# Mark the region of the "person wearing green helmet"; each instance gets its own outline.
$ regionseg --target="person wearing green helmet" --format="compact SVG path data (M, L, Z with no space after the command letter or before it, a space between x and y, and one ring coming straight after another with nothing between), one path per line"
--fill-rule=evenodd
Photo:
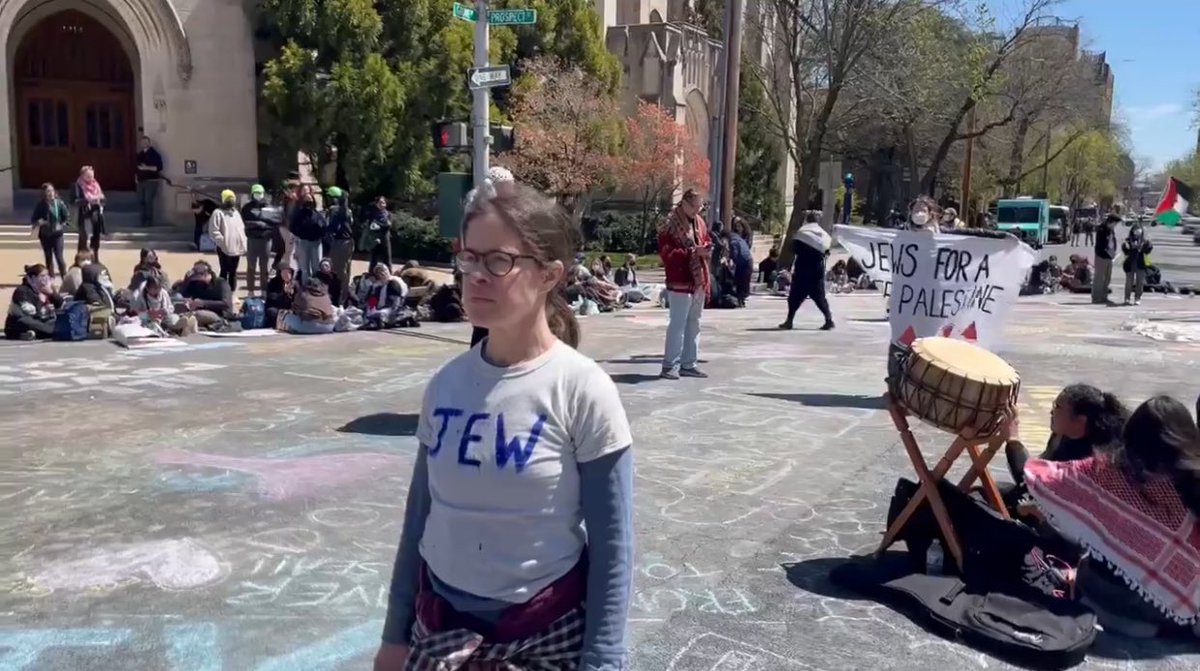
M329 242L327 255L332 263L332 271L337 278L341 287L335 292L344 302L349 296L352 257L355 250L354 233L354 222L352 212L347 200L347 195L340 187L334 186L327 190L328 201L326 219L328 223L327 234Z
M256 288L265 291L268 282L271 246L275 225L265 217L263 211L268 205L265 189L261 184L254 184L250 191L251 199L241 208L241 215L245 228L247 240L247 255L248 266L246 272L248 295L256 295Z

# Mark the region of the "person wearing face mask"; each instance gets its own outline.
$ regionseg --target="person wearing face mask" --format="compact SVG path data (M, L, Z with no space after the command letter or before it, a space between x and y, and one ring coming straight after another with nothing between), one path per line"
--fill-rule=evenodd
M292 233L296 239L296 258L299 279L303 282L313 277L317 271L322 254L322 243L327 227L327 221L323 213L316 207L315 196L312 190L306 187L303 191L299 205L296 209L289 224Z
M74 299L95 308L111 310L115 309L114 287L107 268L102 263L94 262L83 268L81 285L74 295Z
M326 215L328 223L329 260L332 266L332 272L338 277L340 284L336 291L338 297L345 299L349 298L349 289L352 270L352 260L355 249L354 234L354 218L347 200L347 195L340 187L330 187L326 195L332 200ZM335 299L335 305L343 305ZM331 286L331 293L335 291Z
M247 241L247 263L246 278L249 295L254 295L257 289L265 290L268 280L272 241L277 226L264 215L264 208L268 207L265 189L261 184L254 184L250 192L251 198L241 209L240 213L245 229Z
M51 277L46 267L40 263L24 267L24 277L21 284L14 290L5 322L4 332L7 339L20 340L51 339L53 336L57 312L62 306L63 301L53 290Z
M941 232L938 223L937 206L929 197L922 196L913 201L909 211L909 230L917 230L937 234Z
M234 192L228 189L221 192L221 206L213 213L208 225L209 234L216 245L219 262L219 277L227 282L232 292L237 290L237 273L241 258L247 252L247 237L244 223L237 208L237 200Z
M940 229L943 230L954 231L960 229L966 228L965 223L959 218L956 209L947 207L943 214Z
M193 315L181 316L175 312L173 303L168 293L157 278L151 276L134 294L128 309L128 314L137 317L148 326L152 324L166 333L183 337L189 335L196 330L196 322Z

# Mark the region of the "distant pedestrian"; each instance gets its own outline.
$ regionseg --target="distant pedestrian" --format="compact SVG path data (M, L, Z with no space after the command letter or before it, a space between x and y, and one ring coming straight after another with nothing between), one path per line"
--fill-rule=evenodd
M1144 288L1149 262L1149 255L1153 249L1153 245L1149 238L1144 226L1141 222L1137 221L1131 227L1125 240L1122 245L1122 251L1125 256L1123 267L1125 273L1124 304L1131 305L1139 305Z
M811 298L823 315L825 320L821 330L832 330L835 326L826 296L826 261L831 250L832 238L819 224L819 213L810 211L806 214L805 222L798 230L792 240L792 248L794 256L792 279L788 294L787 317L778 328L788 330L794 329L794 317L806 299Z
M247 253L247 238L244 224L237 208L236 193L227 189L221 192L221 204L213 213L208 225L208 232L216 246L219 263L219 278L225 281L232 292L237 290L237 275L241 257Z
M714 252L708 229L699 213L703 204L699 193L689 188L675 208L670 212L658 230L658 251L664 267L669 311L661 373L661 378L675 380L681 376L702 378L709 377L698 369L700 320L708 297L711 282L710 263Z
M322 246L327 227L325 215L316 207L315 196L312 189L306 186L302 191L300 200L289 222L289 227L295 238L295 253L299 280L302 286L316 274L322 254Z
M245 229L247 240L247 288L250 295L256 294L256 290L265 291L268 282L272 240L279 223L267 217L263 210L268 207L265 188L258 183L251 187L249 201L243 205L240 212Z
M380 195L364 211L362 231L359 242L358 249L369 253L369 268L374 268L381 263L391 268L392 262L391 231L392 219L385 196Z
M141 225L147 227L154 225L159 195L163 181L163 159L148 137L144 136L140 140L140 149L136 156L137 165L136 176L136 185Z
M77 250L91 249L94 260L98 262L101 237L106 233L104 212L105 196L100 184L91 166L83 166L73 188L72 195L73 204L76 211L76 219L78 234Z
M1095 270L1092 288L1092 304L1107 304L1112 272L1112 264L1117 252L1116 232L1114 227L1121 222L1119 215L1109 214L1100 225L1096 233L1094 249L1095 259Z
M35 207L31 219L34 232L38 239L44 254L45 264L50 277L53 278L56 263L59 276L65 275L67 271L64 259L64 241L65 231L69 221L69 211L65 203L60 199L51 183L45 183L42 188L42 198Z
M347 195L340 187L333 186L326 193L330 201L327 206L326 217L328 223L327 234L330 249L328 255L332 265L333 272L338 278L340 286L334 293L344 300L348 298L352 267L353 254L355 250L354 231L354 221Z

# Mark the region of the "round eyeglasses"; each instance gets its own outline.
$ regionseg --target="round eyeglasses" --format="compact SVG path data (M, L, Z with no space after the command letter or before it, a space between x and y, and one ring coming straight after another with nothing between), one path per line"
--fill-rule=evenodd
M476 272L481 269L493 276L498 278L507 276L513 270L518 259L527 259L537 262L537 258L531 255L523 254L512 254L504 251L496 250L483 253L479 253L465 249L457 253L455 258L459 269L465 274Z

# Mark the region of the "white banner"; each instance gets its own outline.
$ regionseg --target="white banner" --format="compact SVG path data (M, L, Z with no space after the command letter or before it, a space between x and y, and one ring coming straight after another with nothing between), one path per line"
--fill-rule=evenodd
M1008 313L1017 298L1028 271L1036 260L1037 252L1015 238L993 238L857 227L835 225L835 238L863 267L872 279L883 286L893 343L906 346L920 337L939 336L963 338L991 350L999 343Z

